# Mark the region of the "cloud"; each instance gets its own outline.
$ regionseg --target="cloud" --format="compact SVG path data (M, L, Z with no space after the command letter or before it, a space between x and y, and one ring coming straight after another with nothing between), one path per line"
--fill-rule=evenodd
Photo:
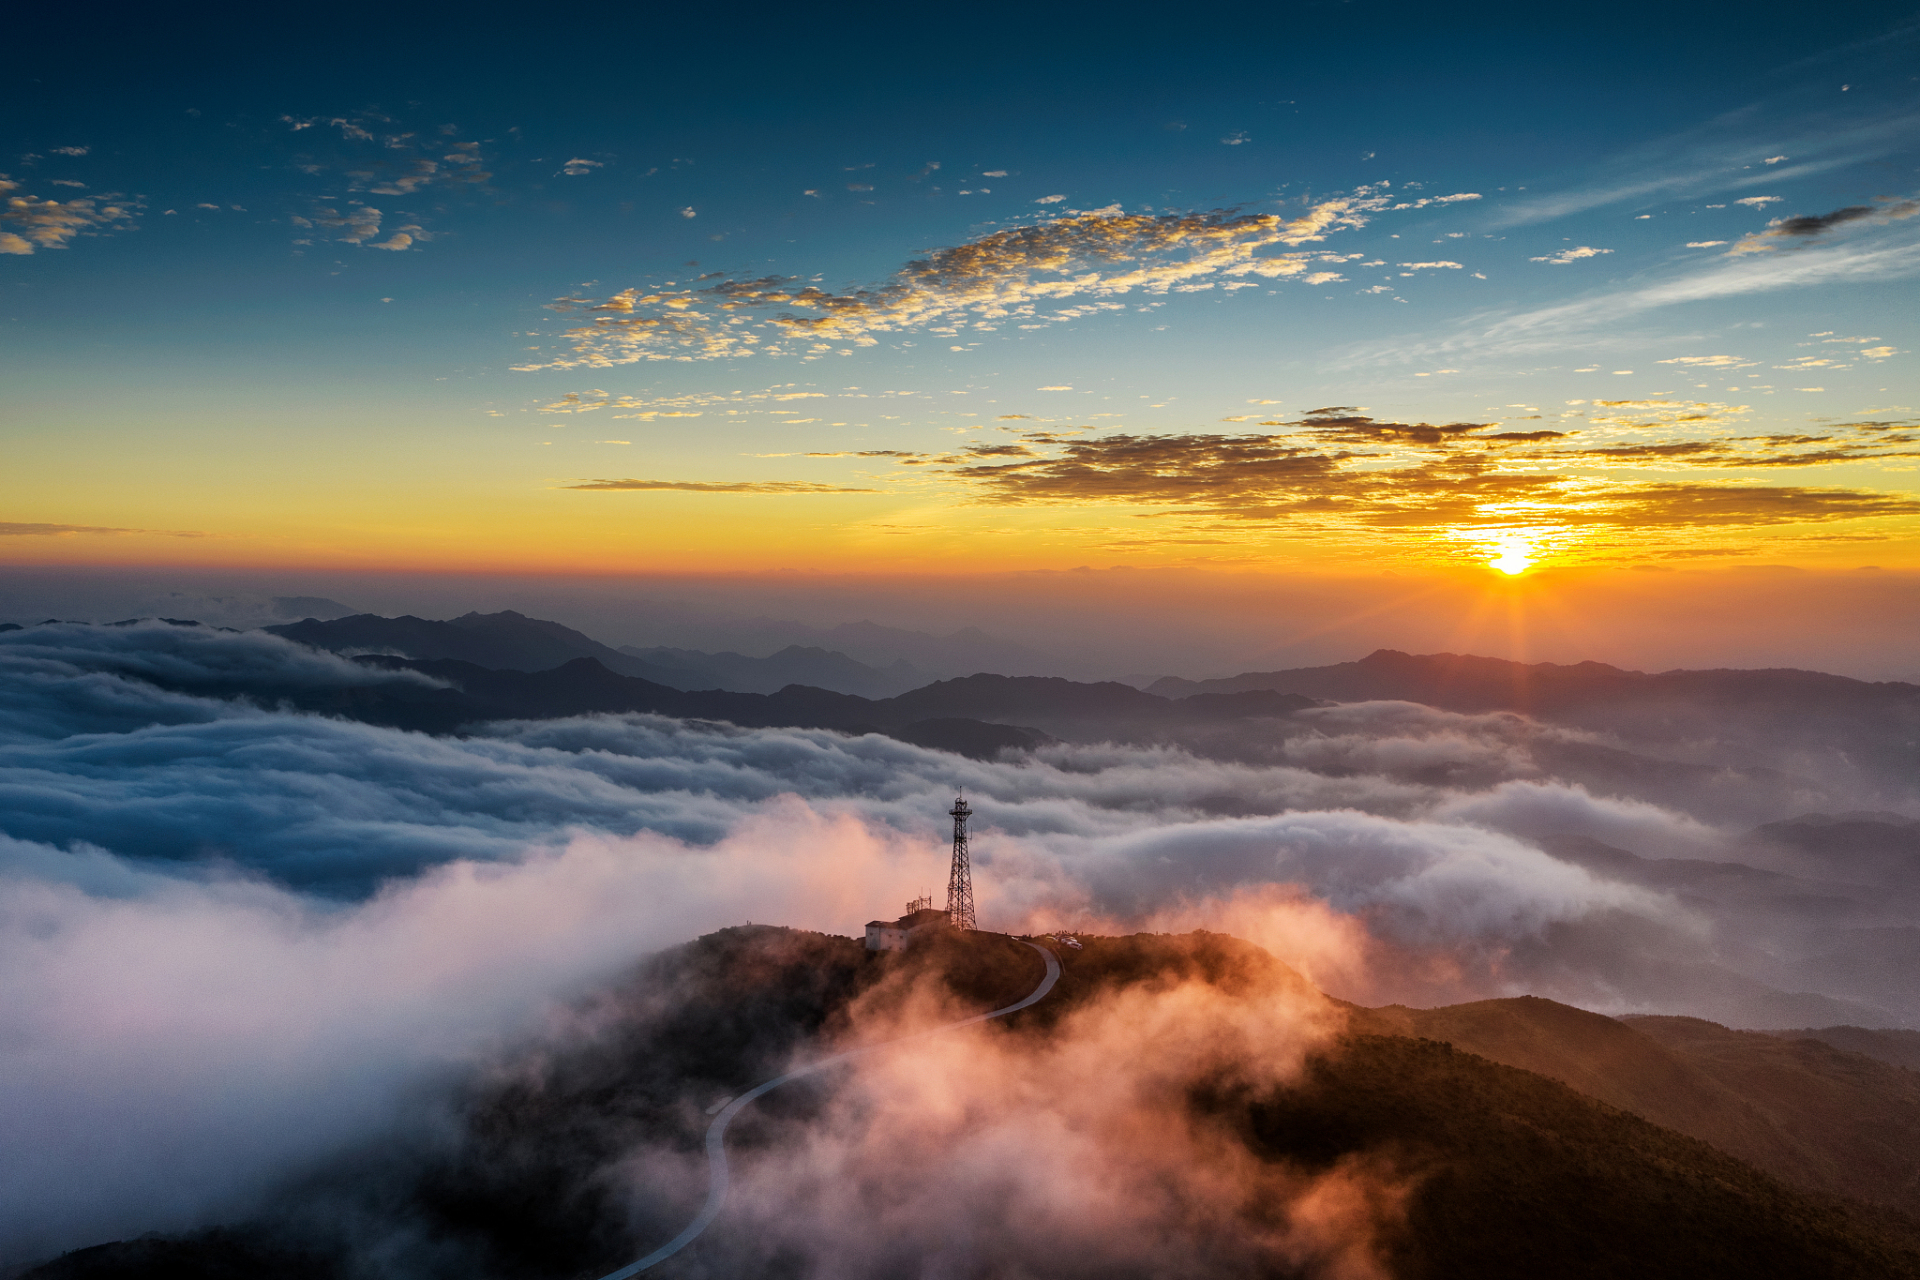
M90 152L91 148L87 146L59 146L51 149L56 154L77 157L86 155Z
M1740 198L1733 202L1755 208L1762 208L1768 204L1782 202L1783 198L1776 196L1757 196Z
M340 213L341 200L329 200L309 206L306 218L292 217L294 225L313 225L345 233L330 237L338 242L393 251L415 247L434 238L422 228L420 214L407 214L413 221L378 242L380 211L357 206L356 192L408 198L438 192L443 200L462 191L484 191L493 177L478 141L455 141L447 125L433 130L407 129L383 114L371 111L341 117L281 118L295 133L324 126L329 132L302 140L311 146L312 160L297 167L311 175L333 175L348 196L346 215Z
M559 173L568 176L580 176L588 174L594 169L604 166L602 162L579 158L569 160L564 163Z
M1841 283L1905 279L1920 272L1920 242L1902 229L1890 228L1830 242L1814 241L1814 252L1718 255L1702 266L1690 266L1660 280L1523 311L1483 313L1463 323L1455 334L1435 340L1360 345L1350 349L1348 361L1355 364L1449 361L1462 354L1521 356L1585 348L1598 332L1609 332L1651 310L1693 302Z
M1687 242L1686 247L1691 248L1703 248L1721 246L1730 242L1723 240L1705 240L1707 241Z
M809 482L787 481L753 482L707 482L624 479L602 479L559 486L571 490L633 491L674 491L739 494L794 494L875 493L875 489L836 486Z
M1402 267L1415 270L1432 269L1463 269L1462 264L1455 262L1442 260L1429 262L1404 262L1397 264Z
M1235 1097L1262 1097L1300 1078L1308 1052L1328 1045L1340 1022L1324 1001L1225 948L1211 963L1228 969L1220 984L1183 976L1110 992L1069 1010L1044 1038L970 1030L912 1041L856 1060L823 1106L747 1157L728 1214L744 1225L727 1257L730 1272L755 1275L780 1258L809 1275L884 1276L904 1271L1063 1274L1085 1271L1177 1275L1203 1268L1234 1274L1317 1275L1383 1280L1382 1236L1396 1224L1405 1187L1382 1167L1348 1159L1310 1173L1261 1156L1242 1131L1191 1101L1209 1087ZM969 1013L931 982L890 984L862 999L851 1013L856 1043L903 1036L935 1020ZM698 1183L698 1164L659 1143L622 1171L650 1201L666 1188ZM1166 939L1167 951L1208 949L1208 939Z
M1068 198L1062 194L1055 194L1036 199L1033 203L1042 204L1056 204L1064 201Z
M153 535L175 537L203 537L208 535L195 531L159 530L135 528L89 526L68 524L46 523L0 522L0 537L19 536L125 535Z
M405 128L389 117L373 110L349 116L300 118L281 116L294 132L323 125L337 132L340 145L330 153L317 150L314 163L302 167L309 173L336 172L345 177L347 190L407 196L432 187L449 189L484 188L494 175L487 168L480 141L455 141L446 126L428 131ZM319 149L326 145L316 138L312 145Z
M941 473L972 488L975 502L996 505L1056 504L1167 509L1159 517L1229 528L1251 524L1290 528L1293 536L1350 540L1373 528L1426 529L1443 536L1440 546L1473 544L1473 527L1511 527L1517 520L1541 538L1550 530L1683 530L1694 525L1766 525L1920 514L1920 498L1870 490L1727 484L1719 480L1646 482L1635 471L1799 467L1912 456L1920 450L1915 424L1836 424L1815 434L1699 437L1702 428L1722 427L1748 410L1707 401L1594 401L1584 431L1501 431L1496 423L1383 423L1347 408L1324 408L1292 421L1261 424L1288 429L1274 434L1111 435L1076 439L1026 437L1035 452L1012 461L937 459ZM1647 431L1684 434L1646 440Z
M132 219L146 206L139 201L108 195L60 201L18 193L23 185L0 172L0 254L31 255L38 249L62 249L77 237L98 235L132 227Z
M333 240L366 248L395 251L411 248L415 243L431 240L433 236L416 223L409 223L390 232L385 242L375 239L381 234L383 214L380 209L365 205L349 208L344 215L331 208L316 208L312 221L315 226L336 231Z
M1580 260L1614 252L1610 249L1599 249L1589 246L1579 246L1558 251L1552 254L1528 259L1535 262L1545 262L1557 265L1565 265Z
M1747 361L1740 357L1727 355L1714 355L1710 356L1687 356L1664 359L1656 363L1716 368L1741 368L1754 367L1759 362Z
M1730 252L1730 256L1765 251L1778 246L1768 242L1776 240L1810 239L1822 235L1836 227L1867 220L1891 221L1910 217L1920 211L1920 200L1884 200L1875 205L1848 206L1823 215L1800 216L1774 220L1767 231L1747 234Z
M278 696L433 682L408 671L380 671L271 636L147 622L128 626L51 625L0 633L0 1115L0 1251L12 1259L238 1217L352 1147L392 1151L445 1081L500 1067L503 1045L544 1046L599 1025L566 1003L601 988L641 953L749 919L841 932L921 891L946 865L940 820L956 785L974 802L976 889L989 927L1234 928L1350 998L1377 1001L1596 990L1626 958L1669 970L1664 986L1614 986L1608 1006L1718 1013L1671 973L1721 958L1696 893L1687 904L1551 854L1541 841L1571 833L1658 857L1696 857L1722 837L1683 814L1566 781L1550 753L1602 748L1597 737L1508 715L1465 716L1394 702L1325 707L1259 726L1265 764L1203 759L1173 746L1053 745L1015 762L972 761L881 737L616 716L494 724L439 738L278 709ZM1204 991L1085 1010L1082 1022L1026 1059L1013 1043L876 1058L822 1105L819 1143L776 1144L743 1163L738 1213L777 1240L771 1187L826 1214L879 1212L913 1241L956 1185L1035 1187L1051 1172L1129 1186L1228 1166L1193 1155L1166 1108L1118 1108L1115 1100L1205 1077L1223 1044L1277 1080L1329 1029L1296 989L1232 1016ZM1476 433L1347 419L1326 427L1340 441L1376 438L1387 428L1445 442ZM1146 1218L1121 1251L1181 1248L1180 1219ZM1042 1236L1096 1220L1081 1183L1069 1183ZM942 1161L869 1160L909 1139L939 1144ZM1717 732L1719 712L1669 730L1678 739ZM1746 956L1752 917L1738 914L1727 956ZM889 1015L869 1006L858 1029L877 1030ZM855 1262L868 1240L838 1231ZM1730 491L1697 485L1694 504ZM1022 1133L1029 1116L1059 1127Z
M569 330L574 356L516 369L604 367L650 360L734 358L758 354L816 356L837 344L874 345L878 335L966 322L990 327L1005 321L1053 323L1126 307L1113 299L1135 293L1162 295L1250 277L1266 280L1339 278L1314 266L1344 263L1348 256L1302 248L1366 223L1375 214L1476 197L1469 193L1396 202L1381 186L1318 202L1298 217L1230 212L1129 214L1117 208L1066 212L1039 222L999 230L909 263L879 286L839 294L785 277L729 279L695 290L624 290L602 299L567 297L548 305L559 312L592 314L592 323Z
M1904 150L1920 121L1910 110L1842 120L1805 117L1771 126L1782 151L1798 158L1794 163L1750 168L1756 124L1752 110L1735 110L1653 143L1629 149L1602 163L1582 167L1582 175L1593 175L1575 187L1555 192L1533 192L1494 211L1495 226L1530 225L1625 201L1645 202L1656 197L1697 197L1812 177Z

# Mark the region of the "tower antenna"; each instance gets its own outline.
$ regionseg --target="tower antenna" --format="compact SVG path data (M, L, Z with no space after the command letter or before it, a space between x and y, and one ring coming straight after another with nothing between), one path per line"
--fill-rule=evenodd
M971 878L967 823L971 810L963 794L957 797L949 813L953 820L953 850L947 901L947 910L950 924L957 929L973 931L977 928Z

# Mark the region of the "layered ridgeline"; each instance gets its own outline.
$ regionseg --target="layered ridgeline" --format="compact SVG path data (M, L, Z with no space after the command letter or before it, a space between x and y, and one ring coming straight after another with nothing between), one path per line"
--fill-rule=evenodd
M1514 714L1584 734L1529 743L1547 769L1587 772L1660 800L1744 785L1759 789L1793 787L1805 776L1844 772L1869 788L1902 793L1920 773L1920 686L1793 670L1628 671L1597 662L1532 664L1455 654L1414 655L1383 649L1355 662L1196 681L1168 676L1146 687L978 671L926 684L904 658L883 669L819 647L790 646L766 657L607 646L562 625L507 612L436 621L363 615L265 628L274 634L341 654L387 656L456 686L435 696L359 695L319 709L396 726L445 733L474 720L640 711L753 725L877 731L973 755L1034 746L1050 735L1070 741L1168 741L1219 758L1271 760L1287 735L1244 733L1244 724L1332 703L1405 702L1459 715ZM955 636L939 658L1000 657L1023 669L1044 658L978 637ZM1008 726L990 730L956 720Z
M1048 999L1002 1022L907 1042L760 1099L733 1127L733 1194L710 1231L650 1274L666 1277L1156 1276L1475 1277L1920 1277L1920 1074L1811 1040L1745 1035L1693 1020L1616 1021L1534 998L1431 1009L1362 1009L1329 1000L1265 951L1219 933L1078 938L1079 948L1055 944L1065 973ZM252 1217L193 1233L82 1248L27 1273L31 1280L151 1280L164 1276L564 1278L601 1276L666 1240L694 1213L706 1188L700 1137L719 1103L800 1060L1007 1003L1034 987L1043 967L1033 952L1000 935L945 936L901 955L873 955L849 939L762 926L726 930L654 957L418 1106L433 1118L270 1190Z
M769 619L744 631L763 640L772 651L765 657L664 646L608 646L562 624L503 610L492 614L469 613L446 621L367 614L301 620L264 629L333 652L384 652L419 658L460 660L484 667L534 671L550 669L575 658L591 657L615 672L686 690L722 689L735 692L769 693L796 683L869 697L888 697L939 678L985 670L1014 674L1051 674L1061 670L1061 660L967 627L945 637L862 622L821 630Z

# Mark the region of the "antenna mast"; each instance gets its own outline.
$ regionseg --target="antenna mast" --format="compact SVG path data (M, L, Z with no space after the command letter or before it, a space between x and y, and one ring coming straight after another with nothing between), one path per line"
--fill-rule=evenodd
M976 929L974 898L971 881L967 823L971 810L963 796L959 796L949 813L954 823L952 860L947 900L947 911L950 923L954 928L972 931Z

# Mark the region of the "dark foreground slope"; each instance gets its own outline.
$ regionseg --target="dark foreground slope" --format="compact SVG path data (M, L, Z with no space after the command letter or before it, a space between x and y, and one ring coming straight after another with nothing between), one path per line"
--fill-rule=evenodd
M321 1280L355 1276L576 1278L600 1275L671 1235L697 1204L699 1187L632 1200L606 1172L627 1150L644 1143L694 1151L710 1105L776 1070L800 1044L843 1028L850 1005L903 1001L933 983L964 1007L990 1008L1032 987L1041 968L1033 952L991 935L949 940L903 957L872 957L850 940L764 928L726 931L657 958L580 1008L582 1034L529 1046L482 1071L446 1102L450 1136L436 1143L400 1142L316 1175L257 1221L190 1237L109 1245L68 1255L31 1273L35 1280L130 1280L251 1273ZM1418 1036L1377 1034L1363 1017L1280 1083L1257 1063L1207 1062L1173 1078L1175 1093L1139 1105L1173 1106L1223 1163L1168 1171L1165 1203L1193 1207L1173 1228L1193 1233L1192 1276L1355 1275L1254 1247L1285 1209L1268 1192L1337 1169L1366 1168L1401 1200L1375 1223L1375 1248L1385 1273L1406 1280L1447 1277L1920 1277L1920 1254L1901 1220L1799 1191L1712 1146L1596 1100L1560 1082ZM1085 939L1084 950L1060 949L1065 972L1054 998L988 1032L1003 1053L1045 1056L1123 992L1143 1021L1202 986L1225 1000L1218 1015L1229 1020L1315 998L1294 972L1249 944L1204 934ZM963 1274L982 1277L1027 1274L1041 1257L1050 1276L1121 1278L1156 1274L1136 1259L1093 1246L1064 1258L1049 1240L1018 1236L1019 1214L996 1210ZM803 1251L759 1249L723 1220L656 1276L824 1277L821 1260ZM766 1116L738 1138L752 1150L808 1141L831 1088L780 1090L761 1101ZM835 1280L921 1275L921 1259L897 1259L887 1267L834 1271ZM1135 1064L1113 1057L1065 1086L1092 1089ZM1230 1163L1247 1181L1222 1203L1219 1169ZM967 1203L969 1173L951 1171L954 1203Z

